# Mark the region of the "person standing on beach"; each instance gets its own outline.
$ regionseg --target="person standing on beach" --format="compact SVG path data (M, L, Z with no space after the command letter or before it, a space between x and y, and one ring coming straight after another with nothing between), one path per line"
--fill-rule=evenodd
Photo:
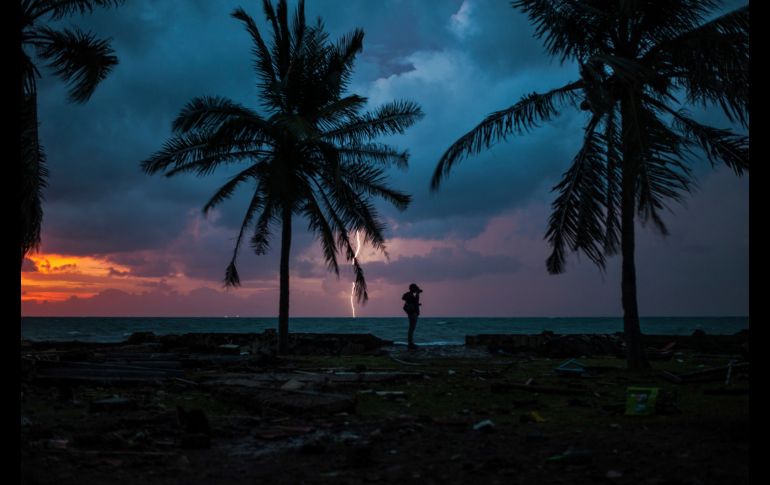
M403 308L407 315L409 320L408 341L408 347L411 349L417 348L413 341L413 337L418 317L420 312L418 308L422 305L419 301L421 290L416 284L412 283L409 287L409 291L403 294L402 298L405 302Z

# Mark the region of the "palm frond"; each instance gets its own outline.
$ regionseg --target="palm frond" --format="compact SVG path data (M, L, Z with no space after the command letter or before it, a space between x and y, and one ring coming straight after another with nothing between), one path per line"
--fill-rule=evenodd
M734 171L736 175L741 176L744 172L749 170L749 140L747 136L736 134L728 130L703 125L683 116L677 116L674 121L675 125L686 137L694 140L702 149L712 164L721 161Z
M37 91L36 78L40 77L40 72L34 64L29 56L22 49L21 56L21 66L23 82L23 91L22 96L36 96Z
M209 211L220 203L232 196L233 193L238 186L247 180L256 178L260 172L260 168L259 164L254 164L232 177L222 186L215 193L204 206L202 210L206 215Z
M343 177L356 193L362 193L381 198L389 202L400 211L405 210L411 201L411 196L388 187L386 175L382 169L371 165L367 163L351 163L349 164L344 164L342 168Z
M352 265L355 277L353 287L353 291L357 301L364 304L368 301L368 291L363 269L359 263L357 258L352 258Z
M643 223L651 221L661 234L666 235L668 232L660 214L661 209L669 209L667 201L681 202L684 193L688 193L694 183L690 170L683 162L684 155L681 150L687 146L684 139L668 127L652 112L642 108L641 115L646 128L644 147L642 154L642 162L638 167L638 176L637 191L638 203L637 207L640 218Z
M325 77L327 81L333 88L333 94L338 97L341 92L348 86L352 73L352 69L355 58L363 49L364 30L360 29L357 29L345 35L339 40L331 54L331 59L329 63Z
M632 43L638 43L646 49L676 37L680 36L702 22L717 7L720 2L711 0L676 0L674 1L658 2L653 4L644 2L626 2L627 5L632 5L636 12L630 12L626 13L627 18L635 16L640 19L635 26L632 39Z
M276 217L277 211L277 205L270 197L270 193L266 191L266 186L260 192L264 191L267 194L262 212L255 224L254 231L251 239L250 244L256 255L262 255L266 254L270 246L270 226Z
M240 277L237 270L236 261L244 233L251 224L254 218L255 213L264 203L261 191L255 191L244 216L236 241L232 257L225 271L224 283L226 287L235 287L240 286Z
M686 90L688 102L695 104L720 106L727 117L732 121L738 121L744 126L748 125L750 76L749 71L749 7L743 7L721 16L707 23L687 31L677 37L655 46L645 55L644 61L658 71L665 73L679 86Z
M333 272L339 276L339 268L337 260L337 251L336 242L333 229L324 212L312 192L311 190L305 200L303 212L308 220L308 229L319 236L324 257L328 270Z
M364 108L367 102L367 98L356 95L350 95L339 99L335 99L318 110L316 121L319 127L324 131L329 131L340 127L353 118Z
M263 98L263 105L267 108L275 109L281 106L281 98L274 92L273 87L277 81L274 64L270 51L265 43L253 18L246 13L243 9L239 7L234 10L231 15L234 18L243 22L253 42L252 53L254 57L254 68L260 81L259 86L261 95Z
M620 218L619 209L621 205L621 190L620 185L622 160L619 148L621 144L619 138L620 129L617 124L616 109L608 110L604 123L605 130L604 139L606 146L606 158L607 162L606 173L606 208L604 250L607 255L615 255L620 247Z
M354 219L343 220L343 214L340 213L342 209L340 204L332 201L335 197L331 194L327 194L327 190L322 183L317 180L312 180L316 188L315 193L322 203L322 207L327 215L327 221L332 229L337 235L337 249L345 253L346 258L349 262L354 257L355 253L348 234L348 228L353 227Z
M410 101L395 101L386 104L374 111L354 118L344 125L336 129L323 133L323 139L338 141L342 143L358 143L385 135L400 134L424 116L420 106Z
M215 171L220 165L227 164L233 164L244 161L248 161L263 160L272 153L265 150L237 150L233 151L213 152L213 155L206 156L185 162L175 166L164 173L165 177L172 177L184 173L193 173L197 176L204 176L209 175Z
M595 130L601 118L594 116L587 127L583 145L560 182L553 188L560 193L552 205L553 211L549 219L546 237L553 250L546 263L549 273L555 274L563 272L565 268L567 250L581 251L600 268L604 268L605 259L603 249L606 232L604 224L606 201L606 193L604 189L606 182L606 167L603 155L605 147L601 137Z
M292 59L290 48L291 44L291 34L288 24L288 8L286 0L278 0L275 16L278 26L278 30L274 32L273 55L276 65L277 76L281 81L287 78Z
M142 169L149 174L165 171L168 177L183 172L194 172L200 175L207 175L217 168L221 164L237 162L243 160L252 160L261 158L271 152L263 148L264 144L262 139L256 137L262 134L259 130L248 131L247 127L241 126L231 129L225 124L213 133L200 130L175 136L165 142L163 148L141 163Z
M113 6L116 7L124 3L124 0L43 0L35 2L29 2L25 12L27 10L33 20L49 14L52 20L59 20L73 14L84 14L91 13L97 7L103 7L108 8Z
M141 162L141 167L145 173L152 174L163 171L170 167L177 168L200 159L207 159L211 158L210 139L210 135L206 133L193 132L171 138L165 142L162 149L154 154L149 158ZM228 150L219 150L224 154Z
M349 230L354 231L363 231L365 240L384 252L384 244L376 242L380 239L378 234L369 232L370 227L366 224L362 224L358 209L351 208L350 204L340 201L337 194L327 194L323 187L317 183L317 193L320 197L328 216L327 221L330 227L337 235L336 248L345 254L346 260L351 262L355 277L353 288L354 294L358 302L365 303L368 299L367 286L362 267L355 255L355 250L350 240Z
M668 235L668 231L660 214L661 209L669 209L668 200L680 202L682 198L683 192L689 192L694 182L691 177L689 169L674 158L662 156L654 156L648 158L640 168L639 174L638 195L639 200L638 211L642 223L652 222L655 228L663 235Z
M271 0L263 0L263 10L265 14L266 18L271 24L274 36L280 35L280 30L278 22L275 11L271 2ZM274 44L277 39L274 37Z
M301 52L303 47L306 28L305 9L304 0L299 0L295 12L292 28L292 41L291 48L292 52L297 53Z
M226 268L224 281L225 287L236 287L240 286L240 277L234 260L231 261Z
M64 80L69 86L68 96L71 101L81 103L86 101L91 97L99 83L106 78L118 61L108 41L97 39L93 34L84 32L78 29L57 31L47 27L42 27L36 30L41 38L35 44L38 50L38 55L47 61L54 74Z
M211 147L228 147L232 150L254 150L273 147L276 142L276 131L281 128L275 123L270 123L257 116L248 116L248 111L244 115L223 120L214 128L210 130L197 130L196 133L208 135Z
M385 240L384 236L385 226L380 220L377 211L361 191L353 187L352 180L356 178L340 168L339 170L325 170L320 175L318 183L323 187L328 194L331 206L330 212L334 213L340 227L363 231L366 239L376 250L383 250ZM343 249L351 251L346 259L351 260L354 253L351 246ZM345 244L350 245L347 239Z
M686 139L699 146L707 156L712 166L719 162L724 163L740 177L744 172L749 170L749 140L747 136L735 134L729 130L712 127L701 124L689 117L686 111L682 110L676 111L653 99L646 98L647 102L659 109L673 116L673 125L682 135Z
M252 123L261 123L266 126L258 113L226 98L206 96L193 98L182 110L172 124L172 131L179 133L184 133L194 130L214 130L226 121L235 119L246 120Z
M407 150L400 151L388 145L372 143L357 145L347 145L340 147L336 147L341 163L369 163L381 166L395 166L401 169L408 169L408 164L409 154Z
M26 95L22 100L21 121L21 145L20 162L21 182L20 193L21 197L20 206L21 229L20 234L20 247L22 260L27 253L38 248L41 241L41 229L43 218L42 204L43 198L43 191L46 187L48 173L45 154L38 137L38 128L36 95Z
M431 190L437 190L442 180L447 177L456 164L466 157L480 153L482 149L487 149L493 144L504 140L512 133L521 134L537 126L538 122L548 121L558 114L562 105L570 102L574 103L577 98L575 91L583 87L583 83L578 81L548 92L544 94L533 93L525 96L516 104L508 108L490 114L479 124L452 144L444 153L438 163L431 181Z
M528 15L530 21L535 27L535 37L542 38L549 55L560 56L562 62L568 59L584 60L602 50L608 43L612 22L612 12L607 5L595 6L591 2L578 0L566 0L555 2L548 0L520 0L511 2L512 7L519 10Z

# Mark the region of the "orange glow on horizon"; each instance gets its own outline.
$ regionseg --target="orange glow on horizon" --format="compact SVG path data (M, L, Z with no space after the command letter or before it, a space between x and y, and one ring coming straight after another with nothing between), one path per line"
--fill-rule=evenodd
M84 298L92 297L108 284L113 287L119 279L112 276L116 272L130 274L130 268L112 262L104 258L88 256L77 256L48 253L28 254L26 258L35 264L35 270L25 270L21 272L22 301L64 301L73 296Z

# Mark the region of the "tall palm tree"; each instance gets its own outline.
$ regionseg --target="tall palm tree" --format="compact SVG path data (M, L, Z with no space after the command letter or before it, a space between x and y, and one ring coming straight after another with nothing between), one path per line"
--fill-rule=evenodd
M693 181L689 163L704 156L713 164L723 162L739 176L749 169L748 136L698 123L685 109L685 105L719 106L730 121L748 128L749 114L748 96L749 14L748 6L708 19L720 3L708 0L562 0L518 0L511 5L527 14L550 54L579 64L580 79L544 93L531 93L512 106L493 113L449 147L438 162L431 184L434 191L459 161L511 136L524 134L541 122L550 121L570 105L588 112L582 147L557 186L546 236L553 250L546 263L549 273L563 273L567 250L580 251L602 269L606 256L622 251L622 297L628 365L630 369L649 367L642 345L637 302L634 251L636 217L650 223L665 236L667 229L659 214L669 200L679 200L689 192Z
M355 56L362 50L363 30L355 30L334 43L329 41L320 19L315 26L306 26L303 0L299 2L290 28L286 0L279 0L275 9L268 0L264 0L262 8L273 30L273 43L268 48L252 18L243 9L237 8L231 15L244 24L253 42L254 63L264 114L221 97L204 97L191 100L173 123L174 135L161 150L142 163L147 174L164 171L167 176L190 172L205 176L221 165L243 163L245 167L219 189L203 208L204 213L230 197L241 184L253 184L253 194L245 213L230 262L225 271L225 284L232 287L241 284L235 262L245 233L252 229L251 245L257 255L267 252L273 226L281 226L279 322L279 352L287 351L289 306L289 263L293 217L303 216L320 241L328 269L339 275L338 252L342 251L354 268L356 295L361 302L368 299L366 282L352 245L349 231L359 231L374 248L384 250L384 225L371 202L371 197L380 197L402 210L407 207L411 197L387 186L385 171L389 166L407 167L408 153L371 140L381 135L402 133L422 116L419 106L407 101L391 102L371 112L363 112L367 99L356 95L343 95L352 73Z
M97 86L110 72L118 62L108 41L96 38L93 34L74 28L53 29L45 23L59 20L76 13L91 13L95 7L108 7L121 5L124 0L21 0L20 20L18 26L22 43L21 50L22 67L20 83L21 117L21 203L20 266L29 250L37 249L40 243L40 231L43 217L42 194L48 173L45 163L45 155L38 136L37 97L36 81L41 75L33 59L34 55L51 69L53 74L69 84L68 98L71 102L84 103L90 98Z

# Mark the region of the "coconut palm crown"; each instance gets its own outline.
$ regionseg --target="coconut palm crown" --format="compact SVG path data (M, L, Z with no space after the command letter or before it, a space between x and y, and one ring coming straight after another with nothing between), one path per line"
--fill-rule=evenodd
M279 351L286 352L288 344L289 284L289 258L294 217L303 217L319 240L328 269L339 275L338 255L341 251L354 268L356 298L365 302L368 296L363 270L355 256L351 235L358 231L374 249L385 251L385 226L372 202L373 197L381 198L403 211L409 203L411 197L387 186L386 170L392 166L406 168L409 153L375 141L378 136L402 133L422 116L419 106L409 101L393 101L371 111L365 111L367 98L346 93L356 56L362 49L364 33L358 28L335 42L329 40L320 19L312 26L306 25L303 0L299 2L290 23L286 0L279 0L275 9L269 0L263 0L263 10L273 33L270 45L266 43L255 21L240 7L231 14L244 25L253 43L254 68L257 74L261 110L250 108L222 97L200 97L189 102L173 123L174 135L161 150L142 163L146 173L164 172L168 176L189 172L206 176L224 164L244 167L217 190L203 208L204 214L233 195L240 186L248 186L252 192L224 279L226 286L239 286L240 279L236 264L240 248L248 232L252 249L259 255L268 251L274 227L281 230L279 325Z
M586 111L587 117L582 146L554 189L557 193L545 238L553 250L545 263L550 274L564 272L568 251L580 251L602 269L608 256L621 252L624 325L629 369L648 366L641 344L634 255L634 223L636 216L665 235L668 231L660 213L673 201L679 201L693 188L692 162L706 158L713 164L724 163L738 176L749 170L749 137L726 128L713 127L698 122L686 108L718 106L730 122L745 130L749 122L749 6L715 16L719 2L707 0L519 0L511 5L527 15L550 55L578 64L580 78L550 91L525 95L516 104L491 114L447 149L437 164L430 186L436 190L458 162L514 135L522 135L571 107Z

